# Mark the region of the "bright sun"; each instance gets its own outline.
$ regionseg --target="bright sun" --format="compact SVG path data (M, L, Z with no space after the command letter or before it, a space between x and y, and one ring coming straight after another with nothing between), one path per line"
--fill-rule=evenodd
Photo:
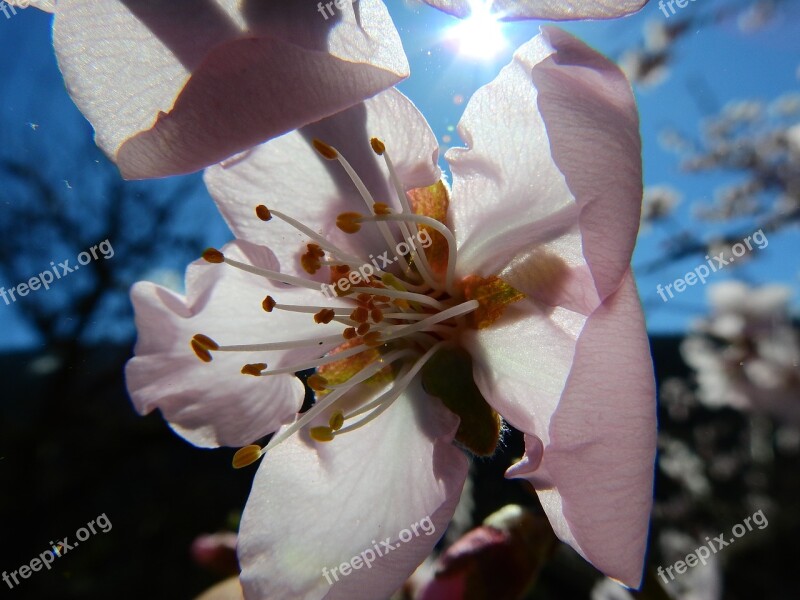
M491 59L507 47L507 41L502 30L502 26L498 21L498 15L491 12L492 0L470 0L471 12L470 16L446 31L445 38L455 44L457 51L460 55L475 59Z

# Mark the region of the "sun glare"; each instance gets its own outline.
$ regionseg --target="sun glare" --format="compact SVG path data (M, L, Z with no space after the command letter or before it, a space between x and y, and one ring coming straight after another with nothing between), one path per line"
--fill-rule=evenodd
M490 60L507 47L507 41L502 30L502 26L498 21L499 14L491 12L492 0L470 0L471 15L446 31L445 38L454 45L458 54L469 58Z

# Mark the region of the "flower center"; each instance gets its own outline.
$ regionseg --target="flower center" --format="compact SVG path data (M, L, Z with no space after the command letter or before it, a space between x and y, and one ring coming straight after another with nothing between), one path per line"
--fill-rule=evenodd
M468 327L486 327L498 317L507 304L525 297L497 277L486 279L472 276L456 283L457 244L453 234L444 223L448 203L446 187L441 183L406 194L383 143L377 139L370 140L375 153L383 157L395 195L394 207L375 200L349 162L334 148L316 139L312 143L322 157L339 162L364 200L367 212L345 212L337 216L336 226L348 235L357 235L365 227L376 227L389 249L380 256L364 256L343 249L285 213L260 205L255 208L255 217L264 222L280 219L310 239L299 265L311 276L324 267L330 270L330 284L256 267L225 256L217 249L207 249L202 257L210 263L223 263L275 282L319 290L321 303L312 305L283 304L280 297L266 296L261 304L265 312L285 311L304 313L317 324L340 324L340 333L308 339L251 344L221 345L202 333L192 337L191 347L201 360L209 362L213 352L250 352L284 350L323 345L332 348L321 357L286 367L270 369L267 363L245 364L240 372L247 376L265 377L313 369L317 370L306 382L317 394L317 403L294 422L273 437L264 449L251 445L237 452L233 466L240 467L251 463L301 429L307 428L312 440L326 443L345 433L362 427L387 410L432 359L446 348L458 345L459 332ZM354 404L351 391L371 384L385 391L370 400Z

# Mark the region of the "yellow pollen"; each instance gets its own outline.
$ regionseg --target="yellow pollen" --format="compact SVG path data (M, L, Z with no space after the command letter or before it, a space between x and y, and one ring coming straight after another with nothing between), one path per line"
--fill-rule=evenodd
M330 428L334 431L338 431L343 426L344 422L344 416L341 411L337 411L332 414L329 420L329 424Z
M252 364L247 364L242 367L241 372L243 374L254 376L261 376L262 371L267 368L267 363L254 363Z
M318 139L312 139L312 143L316 151L327 160L334 160L338 158L338 152L334 148Z
M268 208L264 205L258 205L256 208L256 214L259 219L265 222L271 220L272 216Z
M357 233L361 228L360 222L362 215L356 212L345 212L337 216L336 224L339 229L346 233L351 234Z
M262 448L257 445L248 445L238 450L233 457L232 464L234 468L239 469L250 465L256 462L262 455Z
M318 442L331 442L334 438L334 433L331 427L321 426L310 428L309 433L310 437L314 440Z
M373 150L377 155L383 155L385 151L385 145L380 139L376 138L371 138L370 143Z
M276 305L277 304L273 297L268 295L262 302L262 307L265 312L272 312Z
M219 264L224 262L224 257L223 253L218 250L214 248L207 248L202 254L202 258L208 262L215 264Z
M328 384L328 380L324 377L320 375L315 373L307 379L307 383L310 388L315 391L321 392L326 390Z

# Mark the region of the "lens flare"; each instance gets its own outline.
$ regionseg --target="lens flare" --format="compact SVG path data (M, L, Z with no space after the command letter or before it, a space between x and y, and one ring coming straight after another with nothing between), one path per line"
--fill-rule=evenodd
M502 30L502 25L498 21L500 15L491 11L492 5L492 0L470 0L471 13L468 17L446 31L445 39L454 45L458 54L468 58L490 60L494 58L507 47L508 43Z

